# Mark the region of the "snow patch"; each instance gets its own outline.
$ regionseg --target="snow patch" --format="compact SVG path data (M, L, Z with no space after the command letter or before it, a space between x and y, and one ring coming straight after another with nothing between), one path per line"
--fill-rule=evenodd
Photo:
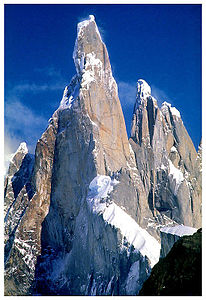
M180 112L174 107L170 107L170 110L173 116L177 116L175 117L180 118L181 116L180 117Z
M35 264L36 260L35 258L34 251L36 251L36 249L34 245L32 246L25 241L24 241L19 238L15 238L15 246L22 255L23 256L22 258L23 260L31 270L34 270L35 268Z
M119 182L115 179L111 179L109 176L101 175L97 175L91 182L89 186L89 190L87 198L87 202L88 202L90 207L94 213L99 213L103 212L106 208L108 204L107 201L106 201L113 189L113 187Z
M183 174L180 170L175 167L171 161L171 160L168 159L169 163L169 179L171 186L174 191L175 196L176 195L179 188L181 184L184 180L184 178Z
M114 276L112 276L112 277L108 284L106 291L106 295L109 295L111 293L112 283L112 282L114 278Z
M102 63L100 59L96 58L96 54L93 52L88 54L87 54L85 59L86 61L86 63L82 71L82 78L81 87L85 87L88 88L89 84L95 80L96 75L100 76L101 78L103 69L102 68Z
M74 76L71 81L70 85L65 87L63 94L62 100L61 100L60 104L59 109L64 109L68 108L70 109L72 107L73 103L77 98L79 95L79 91L80 85L78 81L76 76Z
M161 110L164 115L168 112L169 109L171 113L173 116L174 116L178 118L181 118L180 112L174 107L172 107L170 103L166 102L165 101L162 105Z
M77 36L81 35L82 32L85 28L86 27L92 22L95 22L95 17L93 15L89 15L89 18L83 21L78 23L77 26Z
M164 170L165 172L168 168L168 167L162 163L160 169Z
M197 229L195 228L183 225L178 225L176 226L172 226L174 227L167 226L160 229L161 232L168 233L174 235L176 235L180 237L187 235L193 235L196 231L197 233Z
M28 152L28 150L26 142L22 142L22 144L21 142L17 150L14 154L11 154L10 159L10 161L12 161L16 154L20 152L24 154L25 156Z
M16 152L17 154L17 152L21 152L27 154L28 152L28 150L26 142L22 142L22 144L21 142Z
M178 152L175 146L172 146L170 151L173 152Z

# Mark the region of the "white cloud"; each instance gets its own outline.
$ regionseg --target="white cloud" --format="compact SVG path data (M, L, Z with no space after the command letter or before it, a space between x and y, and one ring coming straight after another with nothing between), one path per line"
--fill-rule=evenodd
M39 113L37 113L27 106L24 101L26 101L27 97L27 93L35 94L50 91L61 90L63 91L66 84L66 80L60 71L55 69L52 65L49 67L41 68L33 70L36 73L41 73L41 76L46 79L42 82L38 80L38 83L25 81L12 85L7 82L8 86L5 91L6 92L5 109L5 121L4 144L4 161L7 166L12 153L15 153L20 143L24 141L27 143L30 152L34 153L37 140L40 138L43 132L47 126L47 119Z
M18 139L16 139L16 137L11 135L7 132L4 137L4 175L5 175L8 169L9 163L14 154L18 147L19 143Z
M151 87L151 92L153 97L154 95L154 99L155 97L158 103L158 106L161 107L161 105L164 101L168 102L172 104L172 102L168 95L165 93L166 92L162 90L153 85Z
M16 93L25 93L29 92L36 93L50 91L61 90L63 91L66 84L68 84L68 80L62 75L61 71L56 69L52 66L48 66L50 67L36 68L33 73L39 74L37 76L41 75L44 78L42 83L39 83L43 80L38 79L38 84L35 82L31 81L27 81L25 80L13 85L9 88L6 88L6 93L10 96L16 95Z
M45 124L45 118L39 115L34 113L32 110L22 103L17 99L13 100L15 101L9 101L5 103L5 117L8 122L10 127L15 128L16 130L24 128L24 129L27 133L31 133L35 128L38 128Z
M24 141L27 143L30 152L34 153L37 140L41 137L41 135L47 126L47 120L43 117L35 113L29 108L27 106L20 102L18 98L14 97L9 99L5 104L5 121L4 144L4 167L6 171L8 167L9 161L13 153L15 153L20 143Z
M118 90L119 96L121 103L124 108L128 108L132 106L133 107L135 103L136 97L136 83L133 83L120 81L120 82L116 83L118 84Z
M13 87L10 93L21 92L28 92L37 93L47 91L59 90L60 89L62 90L64 87L62 83L50 84L38 84L40 85L33 83L22 83Z

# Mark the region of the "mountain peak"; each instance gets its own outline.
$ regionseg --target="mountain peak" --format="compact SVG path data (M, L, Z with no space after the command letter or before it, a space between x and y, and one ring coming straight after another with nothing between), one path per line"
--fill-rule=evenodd
M148 83L144 80L143 79L139 79L137 82L137 92L140 97L148 96L151 95L151 88Z
M93 15L90 15L89 18L77 24L77 36L73 53L73 57L77 73L77 74L81 74L83 69L86 62L86 57L88 54L93 56L98 59L102 60L101 53L102 55L102 45L103 43L97 26Z
M88 26L89 26L93 21L95 25L96 24L95 21L95 17L92 15L88 15L90 16L86 19L82 21L77 24L77 34L79 35L83 32L84 28Z
M17 154L17 152L21 152L27 154L28 152L28 150L26 142L22 142L22 144L21 142L16 152Z

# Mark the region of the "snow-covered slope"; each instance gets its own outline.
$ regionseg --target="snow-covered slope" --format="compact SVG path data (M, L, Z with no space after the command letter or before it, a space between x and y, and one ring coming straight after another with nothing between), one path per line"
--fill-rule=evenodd
M112 192L114 184L115 185L119 183L115 178L111 179L109 176L99 175L93 179L89 186L90 191L88 195L87 200L89 204L92 208L93 212L98 213L102 213L104 219L107 223L112 225L119 229L122 235L129 243L129 244L134 246L135 250L139 251L145 258L145 256L150 260L152 268L158 261L160 253L160 245L155 238L154 238L145 230L140 227L135 220L128 215L124 210L110 200L109 194Z
M171 227L166 226L160 229L161 232L167 233L181 237L187 235L193 235L196 231L197 233L197 229L192 227L186 226L185 227L182 223L181 225L179 225Z

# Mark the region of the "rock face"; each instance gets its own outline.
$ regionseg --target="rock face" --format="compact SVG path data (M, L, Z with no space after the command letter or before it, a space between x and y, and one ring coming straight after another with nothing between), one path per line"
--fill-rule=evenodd
M35 276L35 268L37 257L41 252L41 224L43 220L48 212L50 202L51 184L51 179L56 128L55 117L55 113L49 126L38 142L36 148L35 159L29 155L25 144L21 144L10 164L8 175L6 179L5 190L5 201L7 208L5 219L5 295L26 295L30 294L31 286ZM15 189L13 189L13 180L18 182L18 194L15 199ZM23 177L19 176L23 173Z
M159 261L160 245L160 227L168 224L187 223L197 224L201 222L200 204L201 189L199 185L202 176L197 171L197 164L200 170L201 153L197 154L177 112L168 103L160 110L151 94L150 87L142 80L138 81L137 100L135 104L131 137L128 142L124 119L118 95L116 82L113 77L106 47L103 43L93 16L78 24L76 41L73 56L77 73L65 89L60 105L50 120L48 127L37 144L34 159L25 151L17 151L16 158L11 164L5 185L5 295L137 295L143 284L150 274L152 267ZM31 158L24 167L25 157ZM184 142L180 139L180 135L184 135ZM12 216L16 216L14 226ZM19 184L12 185L13 181Z
M162 259L157 263L153 269L150 277L144 284L139 294L141 296L202 296L202 232L200 228L194 235L190 236L185 236L176 242L166 257Z
M179 111L166 102L163 103L161 109L158 108L156 99L151 95L151 90L147 83L143 80L138 80L137 85L137 92L136 103L134 109L132 124L130 143L135 153L136 163L140 173L148 199L149 207L153 214L153 216L161 222L162 218L167 217L178 223L198 228L201 227L201 193L197 185L200 187L199 181L201 176L201 172L199 164L199 158L201 154L197 154L192 142L183 124Z

